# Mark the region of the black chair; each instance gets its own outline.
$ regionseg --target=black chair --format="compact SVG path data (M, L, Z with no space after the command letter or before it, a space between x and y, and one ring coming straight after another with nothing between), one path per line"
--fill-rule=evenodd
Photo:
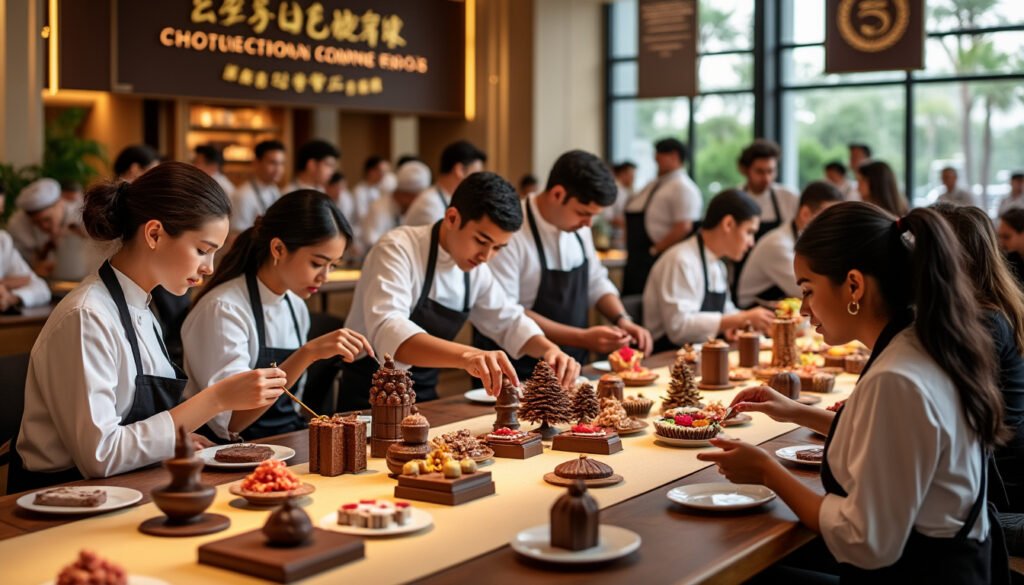
M316 412L322 414L333 414L335 410L334 384L341 371L342 361L339 357L316 362L307 368L303 402ZM344 327L344 320L336 316L325 313L311 313L308 339L314 339L327 333Z
M625 310L632 318L635 323L639 324L643 324L642 305L642 294L634 294L620 297Z
M0 400L4 406L0 411L0 465L7 465L10 460L10 450L14 445L8 445L19 429L24 408L24 394L29 362L29 353L0 356Z

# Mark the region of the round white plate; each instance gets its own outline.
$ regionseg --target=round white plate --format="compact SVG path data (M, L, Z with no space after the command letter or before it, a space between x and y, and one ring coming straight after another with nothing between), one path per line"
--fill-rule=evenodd
M746 509L756 507L775 499L776 493L768 488L760 485L721 483L701 483L674 488L667 493L668 499L683 506L704 510L725 511Z
M206 465L211 467L240 469L257 467L261 462L253 462L231 463L217 461L214 457L217 451L226 448L241 445L239 444L229 444L210 447L196 452L196 456ZM248 443L243 443L246 445L256 445L269 447L274 451L270 458L285 461L294 457L296 453L294 449L284 446L268 444Z
M97 489L105 491L108 499L103 504L93 507L69 507L36 505L34 501L36 493L47 490L38 490L19 497L15 503L20 507L32 511L50 514L71 515L89 514L114 510L130 506L140 501L144 495L139 491L131 488L112 486L73 486L88 489Z
M801 445L797 446L792 446L778 449L774 454L781 459L799 464L820 467L822 461L811 461L801 460L796 457L796 453L805 449L817 448L820 449L824 447L821 445Z
M686 447L704 447L711 446L709 439L687 439L671 438L665 437L655 434L654 437L656 441L664 443L671 446ZM719 433L718 437L721 438L725 436Z
M550 525L546 524L520 531L510 543L513 550L529 558L555 563L575 564L600 562L613 560L630 554L638 549L641 543L641 537L634 532L624 528L603 524L599 526L598 546L580 551L574 551L553 547L550 543Z
M597 361L590 364L595 370L606 372L610 372L611 370L610 362L607 360L600 360L602 361Z
M471 390L464 393L464 397L472 402L487 404L495 404L497 399L493 396L488 395L486 389L482 388Z
M432 525L433 519L430 513L412 506L411 516L408 522L403 526L393 525L389 528L381 529L366 528L347 525L338 525L337 520L337 511L333 512L323 517L319 523L320 528L346 534L362 536L391 536L411 533L419 531Z
M171 585L166 581L153 577L140 575L128 575L127 580L127 585ZM51 579L39 585L56 585L56 579Z

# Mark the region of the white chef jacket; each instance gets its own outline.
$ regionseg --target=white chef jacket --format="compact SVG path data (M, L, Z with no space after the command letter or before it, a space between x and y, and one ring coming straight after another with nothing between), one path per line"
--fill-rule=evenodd
M600 215L610 222L616 218L621 218L624 214L627 203L633 195L632 189L616 182L617 192L615 202L611 205L603 209Z
M48 304L51 298L51 291L46 282L33 272L26 262L14 247L12 238L6 231L0 230L0 279L19 276L29 276L30 281L27 285L9 291L21 299L22 304L26 307L42 306Z
M189 313L183 324L181 333L185 360L185 370L189 378L185 396L190 397L213 384L233 375L255 369L258 357L258 336L244 275L222 284L202 297ZM277 295L256 278L263 313L267 346L284 349L296 349L305 344L310 326L309 311L304 301L291 291ZM208 425L219 437L230 438L228 428L232 411L225 411L210 420ZM290 390L301 398L305 379L300 379ZM291 301L299 327L297 332L285 298L286 294Z
M235 190L232 199L232 211L230 221L231 232L241 232L253 226L257 217L266 214L269 207L281 197L281 192L276 184L265 184L254 177L241 185Z
M704 298L705 282L696 237L690 237L671 247L657 259L648 278L642 297L644 326L656 341L665 335L676 345L701 342L717 335L720 329L722 315L738 312L728 294L727 272L724 264L705 247L704 254L707 265L710 292L726 292L726 309L721 313L700 311Z
M795 256L795 238L793 223L787 222L768 232L755 244L748 257L740 276L737 291L739 306L746 307L755 304L757 295L776 285L789 297L801 297L801 290L796 281L793 264Z
M597 257L590 227L584 227L576 232L564 232L543 218L536 205L535 195L527 198L540 234L548 269L566 271L572 270L583 264L584 259L588 259L588 306L594 306L600 298L608 294L618 295L618 291L608 277L607 270ZM541 278L541 267L536 244L527 219L522 228L514 234L507 246L498 253L489 263L496 280L501 284L512 300L527 308L532 308L536 300ZM583 240L582 250L576 234ZM524 202L524 219L526 214L526 203Z
M40 250L50 241L51 237L48 233L38 228L24 210L18 209L13 213L8 221L7 230L12 238L16 248L23 258L31 264ZM77 202L66 202L64 217L62 221L63 226L81 224L81 218L83 203Z
M775 183L769 188L760 193L751 193L745 185L740 189L746 193L760 206L761 212L760 219L761 223L777 221L788 223L795 218L799 208L799 196L782 185ZM782 219L777 217L770 194L773 189Z
M401 225L402 219L401 209L391 193L386 193L371 204L368 212L363 219L359 233L359 237L363 250L369 250L385 234L392 229Z
M451 201L451 195L438 186L434 185L419 194L414 200L403 219L405 225L413 226L432 225L444 217L447 208Z
M370 251L366 258L346 322L346 327L361 333L367 337L378 356L391 355L409 338L425 331L409 319L422 290L429 256L432 225L419 226L402 226L387 233ZM486 336L494 340L514 358L523 356L523 347L533 336L544 335L538 325L526 315L522 306L512 301L495 279L488 265L484 264L470 270L469 321ZM463 309L465 294L464 273L439 244L433 284L428 297L457 312Z
M641 212L649 197L654 197L647 209L644 220L645 229L651 241L656 243L665 237L676 223L688 221L699 221L703 215L703 202L701 191L686 173L684 168L680 168L666 175L659 186L657 179L652 181L626 204L626 212ZM659 189L654 190L657 184Z
M221 187L229 198L236 189L236 187L230 179L226 175L219 171L211 176Z
M25 406L17 446L26 470L42 472L57 472L76 466L85 478L108 477L173 457L176 440L175 424L168 410L123 427L117 423L129 412L134 399L136 370L134 359L113 298L95 273L86 279L57 305L41 331L32 349L25 390ZM139 344L144 374L173 378L175 373L158 340L159 326L148 306L151 297L127 276L115 269L114 274L122 287Z
M961 205L977 205L977 202L973 194L961 187L957 186L953 191L944 193L938 197L937 201Z
M828 462L835 478L849 496L826 495L818 515L822 537L836 559L868 570L888 566L898 560L912 527L925 536L951 538L960 530L981 489L983 462L979 445L964 416L955 387L949 377L921 346L912 328L898 334L857 384L844 408L828 450ZM968 537L981 541L989 534L989 524L984 508Z
M352 194L354 202L352 213L352 217L348 218L352 224L358 226L369 212L371 205L382 197L383 193L378 185L371 185L365 182L360 182L355 187Z
M1000 216L1009 209L1018 208L1024 208L1024 194L1014 197L1010 195L1005 196L1000 202L998 212Z

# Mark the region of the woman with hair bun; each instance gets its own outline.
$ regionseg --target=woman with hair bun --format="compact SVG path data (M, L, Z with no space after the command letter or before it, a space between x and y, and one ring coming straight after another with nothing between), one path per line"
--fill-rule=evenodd
M223 410L260 408L274 402L287 384L285 372L276 368L250 371L224 379L188 400L181 401L187 380L169 358L161 340L161 330L148 306L152 289L161 286L180 296L213 272L213 257L228 235L229 200L220 187L203 172L185 163L167 162L132 181L94 185L86 195L83 225L94 239L119 243L120 247L95 275L88 277L56 307L38 337L31 354L25 389L25 408L9 472L8 491L12 493L80 479L112 476L167 459L173 455L179 426L192 432Z

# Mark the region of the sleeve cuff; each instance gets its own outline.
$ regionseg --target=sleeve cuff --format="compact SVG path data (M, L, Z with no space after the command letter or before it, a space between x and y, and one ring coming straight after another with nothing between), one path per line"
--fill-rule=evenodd
M525 352L524 349L529 340L538 335L543 336L543 331L532 319L523 314L521 321L512 333L509 334L506 350L513 359L518 359L524 356ZM510 351L511 348L516 348L514 351Z
M709 338L717 336L721 326L722 314L710 312L700 312L689 315L688 322L685 326L680 339L671 339L678 344L687 343L697 343L705 341Z

